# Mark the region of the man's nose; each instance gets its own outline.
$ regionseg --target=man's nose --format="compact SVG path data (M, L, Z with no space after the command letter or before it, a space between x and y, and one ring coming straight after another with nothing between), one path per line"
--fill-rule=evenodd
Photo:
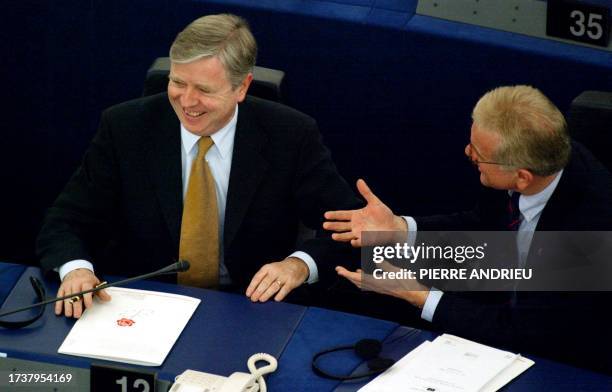
M470 144L467 144L464 149L464 152L467 157L471 158L471 151Z
M197 93L194 88L188 87L187 87L184 93L181 97L181 105L185 107L188 107L196 105L198 100L197 99Z

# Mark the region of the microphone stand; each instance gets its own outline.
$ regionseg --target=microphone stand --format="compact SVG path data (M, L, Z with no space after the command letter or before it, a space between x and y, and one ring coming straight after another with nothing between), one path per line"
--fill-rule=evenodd
M82 291L65 296L53 298L14 310L0 313L0 318L6 316L16 313L52 303L69 299L78 298L85 294L92 293L111 287L126 284L135 281L142 280L162 275L176 273L186 271L190 268L189 262L185 260L182 260L165 267L159 270L135 277L125 279L110 283L106 282L102 282L91 289Z

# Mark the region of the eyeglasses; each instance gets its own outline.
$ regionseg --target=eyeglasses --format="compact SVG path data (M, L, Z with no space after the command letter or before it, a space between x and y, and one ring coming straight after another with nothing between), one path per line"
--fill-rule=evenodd
M513 165L505 163L500 162L486 161L472 158L472 149L476 154L476 155L481 157L482 155L475 147L471 142L468 145L468 153L467 158L474 166L478 166L480 164L489 164L506 166L513 167Z

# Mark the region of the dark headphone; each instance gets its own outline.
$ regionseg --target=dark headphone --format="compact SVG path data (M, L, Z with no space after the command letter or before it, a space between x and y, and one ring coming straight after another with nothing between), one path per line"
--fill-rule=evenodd
M373 339L364 339L359 341L353 346L342 346L319 352L312 358L312 369L319 376L331 379L344 381L345 380L352 380L372 376L380 373L392 366L396 362L388 358L381 358L379 355L382 349L382 345L380 341ZM368 371L364 373L346 376L342 375L337 375L331 374L323 370L317 365L317 360L322 356L334 352L346 350L350 350L354 349L357 356L367 361Z

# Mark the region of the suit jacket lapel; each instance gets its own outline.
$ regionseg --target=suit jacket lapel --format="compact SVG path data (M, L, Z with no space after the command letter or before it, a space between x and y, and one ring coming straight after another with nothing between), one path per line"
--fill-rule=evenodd
M268 166L267 162L261 153L266 141L265 134L262 130L253 111L252 104L248 100L240 105L235 135L233 157L228 190L224 231L224 249L228 248L233 240L242 222L250 204L253 196Z
M180 124L170 105L166 103L158 112L152 114L149 129L151 137L149 138L150 144L147 153L148 162L152 184L168 227L172 242L178 246L180 238L180 229L183 204L182 197L181 139L180 134Z

